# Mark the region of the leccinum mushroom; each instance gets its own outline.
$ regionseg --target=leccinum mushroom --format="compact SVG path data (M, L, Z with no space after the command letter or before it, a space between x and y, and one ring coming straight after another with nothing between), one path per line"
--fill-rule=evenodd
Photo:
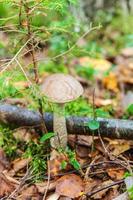
M64 110L64 104L68 102L70 102L78 98L83 92L83 88L79 82L76 79L69 75L61 74L53 74L44 79L41 89L43 93L48 99L50 101L54 103L57 103L61 110L61 112L54 112L53 123L53 129L54 131L57 135L52 138L51 138L50 142L52 147L55 148L61 147L61 148L65 149L67 145L67 131L65 118L63 110Z

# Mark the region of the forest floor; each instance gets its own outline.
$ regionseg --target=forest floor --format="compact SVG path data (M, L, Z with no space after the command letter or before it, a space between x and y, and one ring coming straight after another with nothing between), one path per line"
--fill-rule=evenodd
M0 128L0 199L9 199L26 200L30 199L39 200L65 200L76 199L83 200L88 199L92 200L96 199L109 200L113 200L128 199L128 194L133 200L133 179L132 175L133 163L133 141L128 138L122 139L113 139L100 135L80 135L76 136L73 134L68 136L68 147L66 151L60 150L52 152L52 157L50 160L51 148L49 143L52 132L45 134L40 127L33 127L16 126L7 120L8 123L1 123ZM49 103L42 95L40 91L40 86L45 78L54 73L62 73L71 75L80 82L84 89L82 97L70 103L66 104L64 116L78 116L95 118L99 117L107 119L123 119L131 122L133 118L133 47L120 47L118 51L115 48L115 39L121 32L111 31L108 29L102 40L107 48L101 47L101 43L94 41L89 43L88 38L84 37L79 38L74 46L67 51L49 58L49 51L51 54L51 45L55 52L60 46L61 38L53 43L43 46L39 49L35 49L34 56L40 62L37 62L39 74L39 80L37 85L34 81L34 71L32 67L33 59L29 52L24 48L18 57L19 50L14 56L5 54L11 39L11 35L1 31L0 33L0 88L0 121L4 121L1 112L1 105L8 105L17 106L23 109L28 109L37 111L41 108L43 112L56 112L57 108L55 104ZM76 47L82 51L71 55L71 51ZM92 130L98 129L99 124L93 124ZM110 52L106 52L109 47ZM107 40L110 40L109 45Z

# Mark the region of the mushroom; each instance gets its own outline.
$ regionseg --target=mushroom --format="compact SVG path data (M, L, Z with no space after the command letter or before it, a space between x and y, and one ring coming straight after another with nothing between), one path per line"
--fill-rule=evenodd
M63 110L64 112L65 103L73 101L79 97L83 92L83 88L79 82L76 79L69 75L61 74L54 74L45 78L42 84L41 89L43 93L48 99L50 102L57 103L60 109L60 112L54 112L53 117L53 129L54 131L57 135L51 138L50 142L52 147L56 149L56 148L60 147L64 149L66 148L67 144L67 132L65 116Z

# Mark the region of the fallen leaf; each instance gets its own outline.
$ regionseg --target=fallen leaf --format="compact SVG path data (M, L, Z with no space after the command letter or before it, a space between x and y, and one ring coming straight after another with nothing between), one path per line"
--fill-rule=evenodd
M96 98L95 100L95 104L97 107L104 106L113 105L114 103L112 99L106 99Z
M113 179L116 180L121 180L123 177L125 173L125 170L121 168L116 167L114 168L106 169L107 174Z
M2 196L7 196L12 192L13 192L14 189L15 191L16 185L15 184L8 180L4 174L2 173L0 173L0 198L4 197Z
M88 176L88 178L85 182L85 193L89 193L92 192L92 191L97 189L97 185L100 185L102 181L102 180L94 178L89 178Z
M113 199L110 200L129 200L129 197L127 192L125 192L121 194L120 195Z
M68 163L68 158L66 154L60 153L53 151L55 153L52 153L51 158L50 162L49 160L50 172L50 176L53 177L58 175L62 170L62 163L65 162L66 164L65 170L66 168L66 170L70 169L70 165Z
M118 191L118 187L115 187L111 188L108 192L108 194L101 200L114 200L114 198L118 196L120 193ZM118 199L121 200L125 200L123 199Z
M113 91L114 92L118 92L119 91L118 86L117 76L112 72L110 72L108 76L104 77L102 81L104 86L109 90Z
M40 200L40 196L41 197L36 186L34 185L33 185L29 187L24 189L21 193L22 194L18 196L17 199L18 200L26 200L31 199Z
M117 156L121 154L130 149L133 144L133 142L131 141L129 141L125 140L127 141L123 140L110 140L109 145L108 147L112 154L116 156Z
M43 194L45 190L46 188L47 190L47 180L46 182L36 183L35 184L40 194L41 192ZM56 181L50 181L48 191L51 191L55 189L56 185Z
M108 190L109 192L110 188L108 188L99 192L94 195L93 194L93 199L103 199L103 198L106 194ZM105 182L101 183L101 185L96 188L99 189L103 187L107 186L113 183L114 182L110 180L106 180L108 181L103 181Z
M13 132L13 136L18 140L27 142L31 141L35 141L33 142L37 143L38 135L38 133L37 135L34 129L19 128L17 129L15 129L17 130Z
M58 199L61 200L72 200L72 199L68 197L64 197L62 196Z
M9 163L7 159L6 155L3 149L1 147L0 150L0 172L1 172L9 167Z
M129 84L133 84L133 60L130 61L129 59L125 59L127 60L123 62L125 63L123 63L118 66L117 75L119 82L127 83Z
M81 145L77 145L76 150L77 157L78 156L81 158L87 158L88 156L89 150L91 150L87 147L82 145L81 147Z
M91 65L91 66L95 68L93 69L96 69L101 72L104 72L110 69L111 65L112 64L108 61L104 59L98 59L87 57L81 57L79 60L79 64L83 66L87 66Z
M84 184L81 178L78 176L74 174L69 174L71 175L66 175L62 177L59 179L58 180L56 186L56 192L61 195L64 196L71 198L76 198L82 196L84 193Z
M13 176L19 171L26 167L27 167L27 166L31 160L30 158L25 158L27 159L21 158L19 158L15 160L12 162L12 168L8 173Z
M13 83L13 84L16 88L23 89L27 88L31 85L26 81L21 81L17 82Z
M87 147L91 147L91 146L93 142L93 137L91 136L82 135L78 135L78 139L77 137L74 136L76 135L68 135L68 141L72 147L74 147L76 142L77 144L82 145Z
M54 193L50 195L45 199L48 200L58 200L60 196L59 194L55 193Z

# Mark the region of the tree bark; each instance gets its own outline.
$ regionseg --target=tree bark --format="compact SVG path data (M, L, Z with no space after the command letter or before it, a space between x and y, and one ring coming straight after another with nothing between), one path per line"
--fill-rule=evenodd
M101 136L106 137L120 139L125 139L130 140L128 139L133 139L133 121L131 120L110 119L102 118L97 118L97 120L100 124L100 128L97 130L93 131L86 126L86 124L93 118L83 117L70 116L66 117L66 122L68 134L87 135L92 135L92 134L96 135L101 134ZM37 112L14 106L7 104L0 104L0 123L4 123L18 127L23 126L21 127L28 126L33 126L35 127L40 126L42 120L40 114ZM53 131L53 117L52 113L45 113L44 116L44 120L48 131Z
M97 16L99 11L101 12L102 11L107 12L107 13L112 15L114 12L115 14L118 9L118 8L122 10L123 13L127 15L128 14L133 13L133 5L132 0L120 0L122 1L116 0L78 0L77 6L74 5L74 6L71 5L70 7L74 17L79 20L80 20L80 23L87 22L85 23L89 22L89 23L94 20Z

